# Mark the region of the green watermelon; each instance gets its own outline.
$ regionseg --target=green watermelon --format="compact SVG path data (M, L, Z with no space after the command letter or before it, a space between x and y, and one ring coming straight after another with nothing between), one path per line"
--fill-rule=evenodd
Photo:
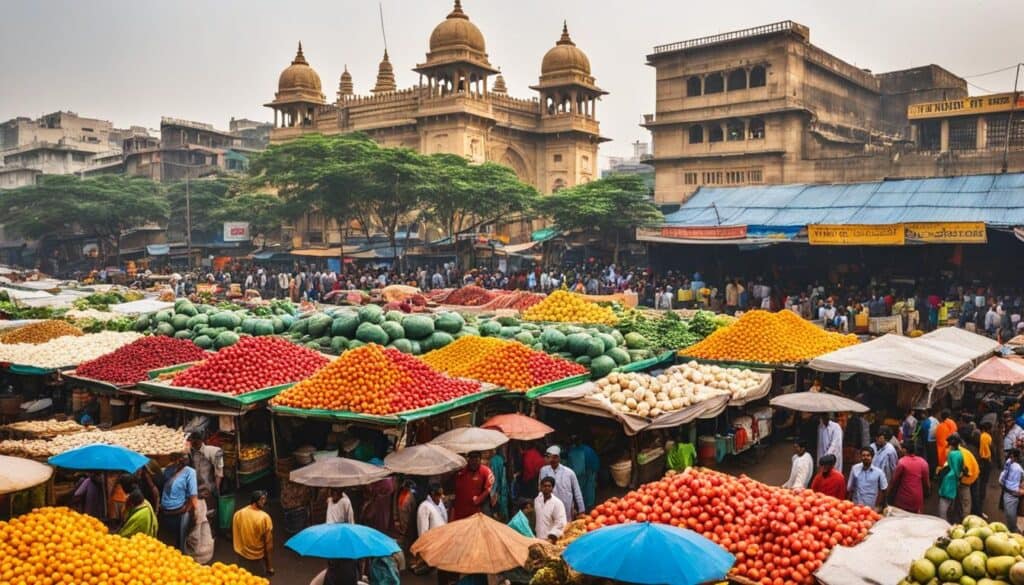
M615 339L612 335L605 333L599 333L595 336L600 339L604 345L604 352L608 352L610 350L614 348L618 345Z
M423 352L423 348L420 342L416 340L408 340L411 347L411 351L412 355L421 355Z
M403 326L398 322L386 320L380 326L388 336L388 340L392 342L398 339L404 338L405 334Z
M615 347L607 351L605 355L613 359L619 367L630 363L631 359L629 353L625 350L619 347Z
M533 334L527 331L522 331L514 336L514 340L518 342L528 346L532 346L535 342Z
M419 340L427 338L435 331L435 323L430 317L419 315L414 315L403 318L402 325L404 332L404 337L413 340Z
M315 340L318 345L323 349L329 349L332 345L332 337L325 336Z
M171 310L162 310L157 312L153 318L157 322L161 323L164 322L169 322L172 318L174 314Z
M236 329L241 323L241 317L230 311L221 311L210 316L209 323L215 327L223 327L226 329Z
M324 314L315 314L309 318L308 333L314 337L321 337L329 332L333 322L331 318Z
M257 336L273 335L275 333L273 323L270 319L257 319L251 332L247 332Z
M341 353L347 349L349 341L347 338L340 336L336 336L331 339L331 349L333 353L337 354Z
M385 319L383 309L378 305L371 304L361 307L358 312L358 315L360 322L365 323L381 324Z
M567 336L566 346L567 351L576 356L588 354L588 348L592 339L589 335L582 333L572 333ZM602 345L602 351L597 354L603 353L603 342Z
M413 342L407 339L401 338L393 341L389 346L399 350L403 353L408 354L412 354L413 347L412 344Z
M429 347L431 351L445 347L454 340L450 334L442 331L436 331L429 337Z
M616 366L616 362L611 357L600 355L592 359L590 364L591 374L595 379L604 377L611 373Z
M583 355L578 357L574 361L579 364L590 367L589 366L592 360L591 356Z
M437 330L452 334L458 333L462 329L465 324L465 321L459 313L453 312L439 314L435 320L435 326Z
M360 322L359 318L356 314L349 312L338 314L333 320L331 327L331 332L332 336L338 336L353 337Z
M194 305L187 299L179 299L175 304L174 311L179 314L183 314L189 317L195 316L198 312Z
M191 329L195 330L197 325L204 325L208 324L209 320L208 316L205 314L198 314L188 319L187 323L187 327Z
M348 346L348 350L353 350L366 345L364 342L357 339L349 341Z
M191 339L193 332L187 329L183 329L174 333L174 337L178 339Z
M380 325L368 322L363 322L358 326L356 333L356 338L365 343L375 343L382 346L388 344L388 335Z
M133 327L134 330L140 332L145 331L150 328L151 323L151 319L149 315L143 315L138 318Z
M552 328L543 329L540 339L546 350L550 352L556 352L561 351L566 344L567 340L566 336L556 329Z
M405 313L395 310L390 310L385 315L385 320L398 323L401 323L405 316Z
M590 338L587 342L586 354L593 358L600 356L605 352L605 347L603 341L598 338Z
M208 336L204 335L200 335L193 340L196 345L202 349L211 349L213 346L213 340Z
M239 336L235 333L231 331L225 331L217 335L217 336L214 340L214 346L219 349L233 345L239 340Z
M168 322L161 322L157 324L155 331L156 335L161 335L170 337L175 334L175 330L172 324Z
M308 319L299 319L292 324L289 328L289 333L306 334L308 330Z
M479 327L480 334L483 336L498 336L500 333L502 328L499 322L491 320L483 322Z
M275 316L270 319L273 327L273 332L276 334L280 334L285 332L286 326L283 320Z

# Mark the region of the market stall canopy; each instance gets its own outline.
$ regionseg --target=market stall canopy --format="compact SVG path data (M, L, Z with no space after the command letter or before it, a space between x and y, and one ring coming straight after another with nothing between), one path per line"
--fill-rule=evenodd
M907 576L908 567L941 536L945 535L951 526L947 522L934 516L914 514L890 507L887 516L878 521L870 530L866 539L854 547L837 546L833 549L827 560L815 574L817 581L826 585L861 585L867 583L897 583Z
M440 446L457 453L468 453L474 451L483 451L496 448L508 442L509 438L504 434L498 431L476 427L462 427L443 433L429 443Z
M315 461L310 464L290 472L289 481L312 487L346 487L367 485L388 477L392 473L388 469L353 459L338 457L332 457Z
M526 441L539 439L553 432L553 428L531 417L517 413L495 415L482 424L481 428L500 431L512 440Z
M165 302L154 299L141 299L141 300L112 305L110 307L110 311L128 315L136 315L158 311L174 307L174 302Z
M851 412L864 413L870 411L869 407L853 400L840 396L822 392L799 392L781 395L771 399L770 404L775 407L779 407L801 412L821 413L842 412Z
M128 473L133 473L148 463L149 459L143 455L119 445L92 444L67 451L61 454L50 457L47 462L53 466L68 469L90 471L122 471Z
M644 522L608 526L586 533L568 545L563 554L564 561L574 570L585 575L601 577L620 582L653 585L669 584L678 585L695 585L723 580L736 561L734 556L710 540L692 531L668 525Z
M970 382L1011 386L1024 383L1024 363L1018 360L1000 357L992 357L982 363L964 377L963 381Z
M385 467L396 473L418 476L428 476L439 475L461 469L466 466L467 462L462 456L446 448L428 443L405 448L387 455L384 460Z
M0 467L3 471L0 475L0 494L4 494L16 492L36 486L49 480L53 473L53 467L28 459L0 455Z
M955 327L942 327L917 338L916 343L926 343L939 349L946 350L968 358L973 361L992 355L999 347L999 343L988 337L980 335Z
M980 343L973 340L969 343L953 343L948 338L926 337L912 339L893 334L888 334L871 341L843 348L811 360L808 365L812 369L825 372L839 372L862 373L924 385L930 390L947 386L958 381L974 367L974 360L984 353L979 353ZM989 339L990 345L989 353L998 345Z
M401 550L395 540L373 528L357 524L343 523L315 525L304 529L286 541L284 545L302 556L329 559L359 559L391 556Z
M541 396L538 400L541 406L620 421L626 436L633 436L643 431L677 427L697 419L712 419L721 414L730 403L730 395L723 394L691 405L680 410L660 415L652 419L622 412L607 402L592 396L596 389L591 381Z
M455 521L430 530L416 540L411 549L412 553L420 556L427 565L445 571L463 574L494 574L524 566L529 556L529 547L542 541L526 537L504 524L488 517L480 512L470 517Z

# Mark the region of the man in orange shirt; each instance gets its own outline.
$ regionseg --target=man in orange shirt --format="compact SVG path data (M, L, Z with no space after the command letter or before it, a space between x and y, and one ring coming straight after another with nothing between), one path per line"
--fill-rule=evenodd
M945 465L948 453L948 446L946 440L953 434L957 432L957 426L955 422L951 417L950 409L943 409L938 417L940 421L936 431L936 440L938 452L938 469L940 469Z

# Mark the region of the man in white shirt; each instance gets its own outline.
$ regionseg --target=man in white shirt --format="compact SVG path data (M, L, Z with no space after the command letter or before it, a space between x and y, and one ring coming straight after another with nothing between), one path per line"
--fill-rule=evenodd
M813 470L813 461L811 456L806 450L806 441L798 438L794 443L794 455L792 456L791 471L789 478L782 486L784 488L799 490L807 488L809 486Z
M843 467L843 461L842 457L843 447L843 431L839 424L832 420L830 413L822 413L820 416L820 422L818 430L818 437L817 460L827 454L833 454L836 458L836 463L835 468L842 473Z
M535 520L535 533L539 538L543 538L555 543L562 535L567 523L565 507L561 501L552 493L555 487L555 479L549 476L543 478L540 483L540 492L534 501Z
M585 506L577 476L573 470L560 463L560 447L553 445L546 450L546 456L548 464L542 467L538 476L541 481L548 476L555 480L555 493L558 499L563 505L565 509L565 517L570 518L575 517L572 511L575 505L575 515L584 514Z
M887 426L883 425L879 429L876 440L871 446L874 455L873 460L873 466L879 468L885 476L887 483L892 483L892 476L899 459L896 449L891 443L892 433L891 429Z
M417 514L417 523L418 535L421 536L432 529L445 525L448 519L447 511L442 501L444 493L442 488L438 483L434 483L429 486L428 497L420 504Z
M329 524L336 523L355 523L354 512L350 500L341 488L330 488L330 493L327 502L327 506L325 523Z

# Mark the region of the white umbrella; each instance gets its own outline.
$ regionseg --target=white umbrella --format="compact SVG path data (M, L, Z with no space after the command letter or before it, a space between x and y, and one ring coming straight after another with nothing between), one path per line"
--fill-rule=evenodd
M457 453L466 453L474 451L483 451L496 448L508 442L509 438L503 433L499 431L474 427L462 427L447 432L435 438L431 443L448 449Z
M409 447L389 454L384 460L385 466L393 472L400 473L407 475L424 476L438 475L457 470L466 466L467 462L462 456L444 447L428 443Z
M852 412L863 413L871 410L867 406L855 401L841 396L820 392L798 392L778 396L770 400L770 405L796 411L817 413L840 412Z
M4 473L0 473L0 494L12 493L33 487L49 480L53 473L53 467L28 459L6 456L0 456L0 469L4 469Z
M392 473L387 469L353 459L337 457L329 457L290 472L289 479L293 482L313 487L345 487L367 485L387 477Z

